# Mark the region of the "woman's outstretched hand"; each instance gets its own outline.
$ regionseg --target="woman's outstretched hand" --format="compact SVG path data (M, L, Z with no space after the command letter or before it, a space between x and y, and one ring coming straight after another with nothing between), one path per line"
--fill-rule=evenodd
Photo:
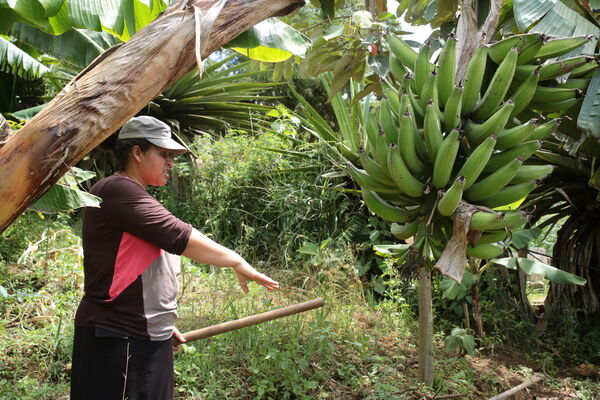
M249 291L247 283L250 281L254 281L269 290L274 290L279 289L279 282L275 281L266 275L259 272L246 262L242 261L234 266L233 267L240 285L243 291L247 293Z

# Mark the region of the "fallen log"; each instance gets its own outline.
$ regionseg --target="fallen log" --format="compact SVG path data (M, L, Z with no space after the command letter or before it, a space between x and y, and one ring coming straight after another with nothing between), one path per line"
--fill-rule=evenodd
M543 375L534 375L533 378L518 385L500 394L489 399L490 400L502 400L507 398L528 387L534 384L543 379Z
M190 70L196 62L196 35L195 14L210 9L216 0L176 0L161 16L138 32L128 41L102 58L72 81L39 113L0 148L0 233L55 183L74 165L165 89ZM305 0L228 0L215 20L208 38L203 38L201 58L205 58L226 43L259 22L269 17L286 14L303 5Z
M324 304L322 297L309 301L288 306L258 314L227 322L184 333L183 335L187 342L198 340L221 334L242 328L262 323L287 316L303 312L322 307Z

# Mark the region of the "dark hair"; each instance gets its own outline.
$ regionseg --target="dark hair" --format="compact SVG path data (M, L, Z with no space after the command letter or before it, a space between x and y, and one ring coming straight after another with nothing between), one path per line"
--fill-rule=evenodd
M145 139L139 138L141 139L128 139L118 140L115 142L114 151L117 162L117 170L120 171L124 170L127 166L128 158L132 148L137 145L144 153L151 145L151 143Z

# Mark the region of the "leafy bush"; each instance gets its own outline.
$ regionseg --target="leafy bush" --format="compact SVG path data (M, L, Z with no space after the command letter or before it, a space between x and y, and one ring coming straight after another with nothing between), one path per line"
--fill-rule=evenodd
M326 154L321 144L303 144L301 149L293 137L283 134L267 133L254 137L241 133L232 132L217 142L207 138L198 138L194 144L195 161L178 162L172 184L155 192L160 200L175 214L204 232L214 240L238 251L255 264L283 266L295 258L297 249L305 242L320 243L331 240L343 248L346 243L361 243L369 239L369 216L354 194L349 195L342 177L327 178L322 176L333 169L325 160Z

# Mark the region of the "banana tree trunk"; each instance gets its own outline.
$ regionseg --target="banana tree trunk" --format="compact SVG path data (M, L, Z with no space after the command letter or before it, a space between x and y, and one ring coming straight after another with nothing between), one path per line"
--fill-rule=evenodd
M460 17L457 26L457 56L458 60L456 81L458 82L463 80L467 65L472 55L478 46L490 42L495 31L498 25L502 6L502 0L491 0L489 12L483 24L479 27L477 23L477 11L476 9L477 3L470 0L461 0L460 3L461 8L460 13Z
M418 376L420 380L428 386L431 386L433 382L433 327L432 296L431 271L425 267L421 267L418 280L419 306L419 332L418 355Z
M194 6L207 11L216 1L193 1L177 0L161 16L132 37L130 41L104 57L73 80L37 115L22 129L11 137L0 150L0 233L31 204L57 181L72 166L119 128L125 122L133 116L151 100L185 74L195 63L195 29ZM215 22L209 38L203 38L203 59L229 41L259 22L271 16L284 15L303 5L305 0L228 0Z

